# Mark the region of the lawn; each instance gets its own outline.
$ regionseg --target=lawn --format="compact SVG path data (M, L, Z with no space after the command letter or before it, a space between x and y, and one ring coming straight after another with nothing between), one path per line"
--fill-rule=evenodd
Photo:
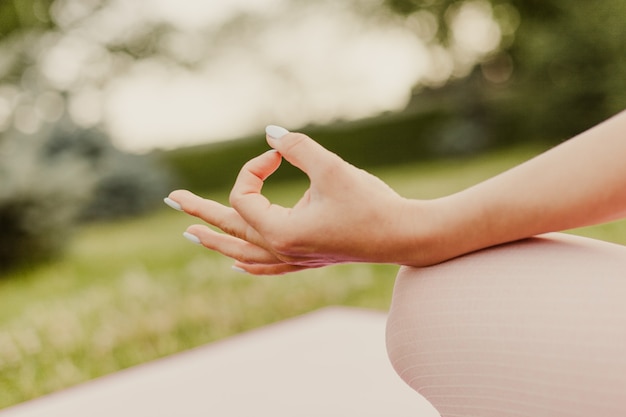
M7 276L0 281L0 408L23 401L109 373L327 305L345 305L384 309L389 305L396 266L355 264L308 271L282 277L255 277L237 273L230 270L231 261L187 242L180 234L193 219L165 207L152 215L137 219L109 224L98 224L83 228L74 238L66 256L60 261ZM538 152L538 148L519 148L468 159L432 162L382 169L375 172L403 195L419 198L431 198L459 190L506 169ZM618 222L605 226L578 230L577 233L626 244L626 223ZM274 200L287 204L294 201L304 188L305 183L292 183L275 186L269 183L265 193ZM224 201L227 191L213 193L213 197Z

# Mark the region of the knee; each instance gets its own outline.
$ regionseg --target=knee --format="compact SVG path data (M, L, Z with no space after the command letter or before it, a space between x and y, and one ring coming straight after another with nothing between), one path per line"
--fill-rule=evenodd
M408 267L401 267L396 279L392 301L388 316L386 330L386 343L389 359L397 374L410 386L420 393L419 381L414 379L415 370L420 368L428 359L423 355L419 355L419 350L415 350L415 343L419 343L421 332L429 325L426 323L428 315L423 310L428 302L427 299L433 297L425 287L426 281L421 279L421 272L426 272L418 268Z
M388 357L393 368L399 377L411 388L417 392L441 415L439 404L429 394L427 386L431 383L428 379L428 367L431 360L427 352L422 349L430 345L427 335L429 318L425 311L431 294L426 284L427 278L422 280L423 275L429 273L419 268L407 267L401 267L396 279L392 304L387 318L386 335L386 344Z
M626 361L621 353L626 349L626 308L623 301L626 297L626 248L587 239L558 235L518 242L485 250L427 268L401 267L397 277L387 324L386 339L389 358L395 370L406 383L425 397L444 415L469 407L508 408L513 415L515 411L528 411L528 415L573 415L572 410L615 409L626 412L624 402L620 398L626 388ZM586 397L584 404L576 404L568 393L574 391ZM522 396L535 410L519 409ZM553 387L550 396L543 391L547 384ZM573 375L586 375L583 382Z

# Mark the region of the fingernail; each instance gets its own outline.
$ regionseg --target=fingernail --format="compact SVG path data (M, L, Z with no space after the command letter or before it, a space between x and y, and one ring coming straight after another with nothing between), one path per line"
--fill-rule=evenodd
M182 211L182 208L180 204L171 199L167 197L164 199L165 204L174 209L180 211Z
M184 237L193 243L200 245L201 243L200 239L196 236L188 232L184 232L183 235Z
M274 139L279 139L285 135L289 133L290 132L286 129L282 127L274 125L268 125L265 130L267 135Z
M233 265L232 267L231 265L231 269L236 272L241 273L247 274L248 272L242 268L241 268L237 266Z

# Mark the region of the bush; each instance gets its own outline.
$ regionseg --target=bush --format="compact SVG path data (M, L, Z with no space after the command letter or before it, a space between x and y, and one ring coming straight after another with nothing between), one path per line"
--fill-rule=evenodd
M50 136L45 145L46 157L52 164L59 158L67 157L86 161L89 165L91 173L96 178L91 198L82 211L81 219L87 221L116 219L141 214L160 204L169 183L169 176L165 170L161 168L148 155L137 155L125 153L114 147L107 136L97 129L79 130L71 127L59 126Z
M73 224L90 197L95 181L86 162L79 159L62 157L51 163L46 161L43 143L35 137L26 137L15 134L5 138L0 143L0 176L2 180L0 188L0 269L6 269L18 265L46 259L59 253L71 233Z
M110 219L140 214L159 204L167 186L167 175L146 156L127 154L113 147L107 136L96 130L82 130L65 123L47 129L34 136L25 136L13 131L5 136L0 143L0 270L48 259L59 254L74 228L80 221Z
M146 212L162 203L162 199L168 190L169 178L168 174L156 164L153 160L146 156L125 154L114 150L100 165L97 170L99 177L94 189L93 197L82 213L82 219L87 221L100 220L109 220L138 215Z

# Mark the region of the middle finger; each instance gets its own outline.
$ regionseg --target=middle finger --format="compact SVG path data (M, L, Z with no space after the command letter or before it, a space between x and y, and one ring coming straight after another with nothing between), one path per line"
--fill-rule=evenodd
M185 190L178 190L173 192L170 196L173 200L179 203L183 211L193 216L203 220L209 224L218 228L227 234L246 241L263 248L267 248L266 242L255 229L251 226L233 209L215 201L203 198Z

